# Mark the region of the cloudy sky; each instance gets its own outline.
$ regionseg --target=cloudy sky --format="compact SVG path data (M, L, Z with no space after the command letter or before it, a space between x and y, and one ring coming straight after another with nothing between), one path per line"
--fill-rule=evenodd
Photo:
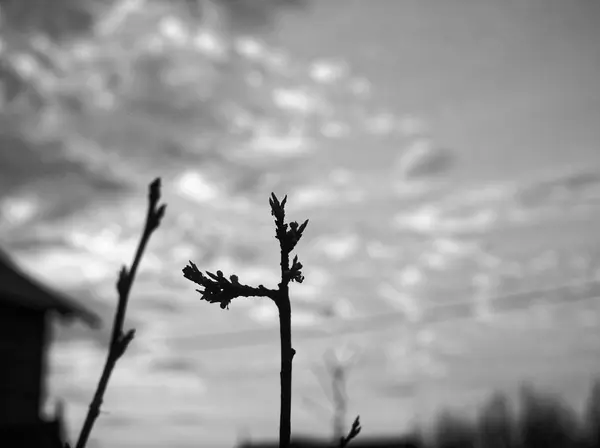
M330 406L314 373L327 349L347 347L357 353L349 381L350 416L360 413L365 435L390 434L447 406L469 412L495 388L512 393L521 380L531 380L580 406L600 363L600 312L594 280L599 280L600 164L600 5L592 0L480 0L372 0L315 2L308 12L283 17L277 31L262 40L238 39L234 50L253 69L248 80L287 126L259 121L250 139L223 147L227 163L209 161L197 166L153 152L120 151L116 132L111 152L93 143L107 133L101 126L82 130L60 157L35 162L36 149L4 154L3 177L12 189L1 201L0 240L26 270L88 303L109 320L118 265L131 259L144 217L146 186L156 174L163 177L167 216L152 240L131 298L130 317L138 336L116 370L93 436L96 446L197 446L197 439L228 447L240 436L275 439L277 433L279 397L277 321L274 307L264 301L235 301L228 312L200 301L180 272L190 258L202 269L235 272L244 283L277 284L277 249L267 203L269 192L288 193L290 218L312 220L297 253L305 267L306 282L292 287L295 358L293 425L295 433L330 434ZM105 350L91 338L72 338L56 345L52 354L52 394L66 401L70 432L75 438L103 363ZM139 146L152 145L153 133L133 119L122 128L139 130ZM233 113L232 119L243 123L247 116ZM65 333L82 335L76 326Z

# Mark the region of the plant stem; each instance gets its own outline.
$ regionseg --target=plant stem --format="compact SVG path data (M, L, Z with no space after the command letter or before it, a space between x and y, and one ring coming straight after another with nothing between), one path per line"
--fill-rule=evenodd
M256 288L241 284L236 275L231 275L228 280L220 270L216 274L206 271L206 277L191 261L183 270L184 277L203 287L203 290L196 290L202 294L202 299L212 303L219 303L221 308L226 309L233 298L240 297L269 297L276 303L279 314L281 354L280 389L280 413L279 444L280 448L289 448L291 436L292 365L292 361L296 351L292 348L291 335L291 305L289 295L289 285L293 280L301 284L304 279L301 270L303 266L295 255L290 268L290 254L301 237L308 223L308 219L301 225L294 221L289 224L284 223L286 195L281 203L273 192L269 201L271 208L271 214L275 217L276 237L280 245L280 255L281 279L277 290L272 290L260 285Z
M105 364L92 401L90 405L75 448L85 448L95 422L100 413L100 410L110 377L118 359L123 355L129 344L134 338L135 330L130 330L124 334L123 327L130 292L140 262L150 237L159 225L165 210L165 204L157 208L160 197L160 178L150 184L149 205L144 230L136 251L132 265L128 272L125 266L121 269L117 283L119 297L117 309L115 315L109 348Z
M281 370L280 374L281 388L281 394L280 401L281 405L280 414L280 419L279 448L289 448L291 435L291 412L292 390L292 362L295 352L292 347L291 340L291 307L289 298L286 294L281 297L278 304L280 327L281 353ZM287 294L287 285L285 288Z

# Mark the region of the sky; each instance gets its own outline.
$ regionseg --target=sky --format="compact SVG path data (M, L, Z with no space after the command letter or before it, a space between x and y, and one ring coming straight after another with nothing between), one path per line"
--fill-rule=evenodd
M283 17L277 29L262 40L240 39L236 50L254 67L271 70L258 95L268 95L281 120L293 124L287 131L263 123L247 143L223 148L234 167L192 167L186 162L165 165L158 156L105 151L90 143L104 131L92 129L81 135L56 170L58 174L2 200L0 238L28 271L98 309L109 326L117 266L131 259L143 221L147 185L153 175L163 175L167 216L152 240L132 294L128 316L138 335L114 373L90 446L196 446L200 438L213 446L231 446L240 437L276 439L279 407L277 319L274 306L263 300L234 302L227 312L198 300L194 287L179 273L190 258L202 269L236 272L244 283L277 284L277 248L266 199L272 190L289 193L290 218L311 221L298 250L307 281L291 287L295 349L293 433L330 434L330 406L314 373L327 349L356 349L355 365L349 372L349 416L360 414L365 435L390 434L409 427L417 418L427 421L444 406L471 414L495 388L511 395L525 379L557 393L579 408L600 366L599 258L600 174L600 5L592 0L373 1L315 2L308 11ZM61 330L67 339L55 345L51 357L51 398L62 397L66 404L69 433L75 438L104 361L105 349L78 326ZM129 183L127 193L98 187L107 178ZM59 170L75 170L77 164L98 169L65 177ZM47 210L60 205L70 211L54 221ZM28 169L16 155L8 163Z
M487 181L508 176L528 176L535 170L570 164L597 162L600 156L597 150L600 94L597 88L597 74L600 67L599 37L597 30L600 8L594 1L563 2L558 0L463 1L380 1L369 4L356 0L346 2L343 13L338 10L336 2L319 2L313 14L318 25L310 27L311 33L301 32L307 25L300 21L284 26L282 41L306 55L313 56L327 54L349 61L354 69L363 73L376 85L379 99L392 106L424 116L438 138L446 145L464 154L458 176Z

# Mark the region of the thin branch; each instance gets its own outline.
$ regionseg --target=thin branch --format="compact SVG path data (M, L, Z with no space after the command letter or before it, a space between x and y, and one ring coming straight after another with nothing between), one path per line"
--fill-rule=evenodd
M205 276L191 260L189 263L182 271L185 278L203 287L203 290L195 290L201 294L201 300L205 300L211 303L220 303L220 307L223 309L227 308L233 299L239 297L268 297L276 301L278 294L278 290L272 290L260 285L257 288L246 285L240 283L237 275L231 275L228 280L220 270L215 274L207 271Z
M360 416L357 416L347 436L343 437L340 438L340 442L339 446L340 448L344 448L348 445L350 441L356 437L360 432L362 428L361 429L360 422Z
M100 413L100 410L110 377L118 359L124 354L135 335L135 330L131 329L124 333L123 327L130 291L141 259L149 239L153 232L158 228L165 212L166 204L157 207L160 199L160 178L156 178L149 186L149 205L144 230L129 272L124 265L120 271L117 283L117 289L119 297L117 309L115 315L109 349L105 365L92 401L89 407L88 412L80 433L76 448L85 448L94 424Z

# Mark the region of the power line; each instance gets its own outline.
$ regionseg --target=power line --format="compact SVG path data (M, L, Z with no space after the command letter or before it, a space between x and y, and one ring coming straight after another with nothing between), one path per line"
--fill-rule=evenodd
M394 325L408 324L420 327L462 320L473 320L478 317L474 312L474 301L464 300L450 303L433 305L424 309L421 319L410 322L403 311L395 311L372 315L333 324L325 324L318 327L294 329L294 340L307 340L354 334L366 333L381 330ZM535 289L490 297L490 304L494 307L492 317L516 311L522 311L536 305L540 305L544 307L596 300L600 299L600 279L582 282L574 282L548 288ZM279 344L277 328L267 328L198 336L194 336L194 350L220 350L274 344Z

